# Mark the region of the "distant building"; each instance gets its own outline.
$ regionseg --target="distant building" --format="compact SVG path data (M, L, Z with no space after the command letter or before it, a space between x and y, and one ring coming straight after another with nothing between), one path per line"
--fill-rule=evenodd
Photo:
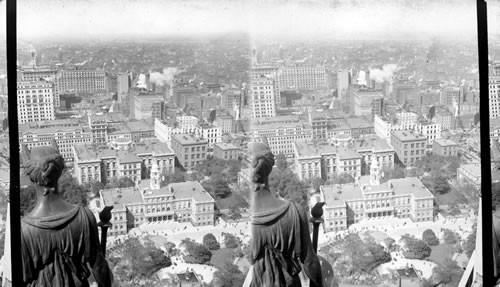
M432 150L433 154L434 154L445 156L457 156L458 144L452 141L453 140L443 139L437 139L433 141L433 146Z
M25 67L20 70L20 79L17 81L30 82L34 82L45 81L53 83L54 92L54 105L56 109L60 107L60 101L59 92L55 83L58 72L59 71L54 69L48 68L37 67L31 68Z
M239 151L240 149L234 145L230 143L217 143L214 145L213 156L215 158L217 158L225 160L237 160L239 157Z
M400 161L406 166L412 165L416 161L421 159L426 153L427 137L422 135L416 134L410 131L391 131L391 143L394 148L397 155Z
M352 71L347 69L341 69L337 71L337 79L336 77L337 83L337 94L339 99L344 99L346 95L351 84Z
M420 122L418 122L415 127L415 132L422 135L426 136L428 145L432 145L435 139L440 139L441 137L441 126L439 123L435 123L424 121Z
M440 124L442 128L442 130L449 130L453 128L452 124L453 122L453 116L451 112L444 110L440 110L442 111L437 111L433 119L433 122Z
M174 172L175 166L175 153L164 143L154 141L137 144L133 144L128 141L129 146L125 149L121 150L115 150L103 145L96 146L88 145L74 145L72 148L73 156L75 160L74 169L74 175L80 184L96 181L106 183L114 178L127 177L137 182L146 177L145 171L150 170L154 164L157 164L159 169L162 174L170 174Z
M155 117L161 120L164 118L165 110L165 106L162 94L142 94L140 93L136 95L131 95L129 105L130 103L130 115L133 119L142 120L149 120L154 121Z
M294 67L280 67L279 72L278 79L280 90L313 90L325 88L327 87L326 75L326 71L324 66L318 66L314 67L310 66L298 66Z
M348 118L344 119L346 125L350 128L351 134L351 136L355 139L357 139L363 136L375 134L373 121L371 121L364 117L352 117Z
M231 133L235 132L236 128L235 122L232 116L223 114L221 115L217 115L215 122L217 126L221 128L221 133L224 134Z
M34 123L29 125L20 126L19 131L19 143L21 147L24 145L29 149L39 146L49 146L52 144L52 140L55 140L59 150L66 163L71 166L74 161L74 157L72 147L77 144L88 144L92 143L92 135L90 129L87 127L76 126L62 127L47 127L43 128Z
M440 104L444 106L451 106L455 102L459 103L460 101L460 94L461 96L460 88L457 86L453 87L451 86L449 87L445 87L441 92L440 100Z
M243 94L242 90L238 89L228 89L224 91L223 91L221 95L221 107L227 110L232 110L237 105L240 109L243 105Z
M172 101L177 107L182 109L183 108L190 105L193 105L194 101L198 98L199 98L200 94L194 86L175 86L173 89L173 97Z
M397 104L402 105L413 100L411 99L419 96L419 92L418 87L416 83L411 81L397 80L399 81L394 82L393 87L392 97L396 102Z
M253 122L250 132L250 136L254 141L259 141L266 138L272 152L276 155L281 153L291 159L294 157L294 143L298 140L303 140L312 139L312 129L309 123L302 121L298 117L276 117Z
M477 163L473 164L462 164L457 170L457 182L460 184L469 184L475 187L479 190L481 186L481 164Z
M175 153L179 162L185 170L190 170L195 167L197 163L206 159L207 158L208 144L208 140L200 138L190 134L177 134L171 136L171 146Z
M130 82L128 72L124 72L117 75L117 101L118 103L122 103L123 97L124 99L127 95L129 90L130 84Z
M325 185L320 187L320 192L322 199L326 204L324 208L324 227L326 232L345 230L351 225L367 218L393 217L402 218L409 218L415 222L433 221L434 217L434 197L430 191L424 186L418 178L410 178L392 179L384 183L380 183L380 170L375 160L371 165L370 175L360 177L356 183L349 184Z
M55 119L55 105L54 84L47 81L39 81L35 82L17 82L17 99L18 121L19 124L23 124L29 122L35 122Z
M276 116L276 106L275 97L279 95L275 95L275 87L276 83L275 80L266 78L262 78L258 79L251 79L250 92L252 112L252 118L272 117Z
M489 112L490 118L495 118L499 117L500 113L500 65L497 63L490 63L489 68L490 68L489 79Z
M384 111L384 102L383 95L382 91L371 89L364 87L351 87L351 101L352 105L351 108L351 112L357 116L368 116L372 117L375 115L382 115Z
M156 166L153 166L151 173L151 179L142 181L139 185L135 187L116 189L106 189L100 191L100 201L103 206L113 205L112 216L111 221L113 225L108 234L112 236L127 234L130 230L148 222L154 222L172 220L180 222L191 222L194 226L213 225L215 218L214 213L215 205L215 201L203 188L198 182L190 182L172 183L164 187L159 187L159 174Z
M274 89L275 101L275 102L278 107L281 103L281 98L280 94L282 89L280 87L280 82L278 81L280 72L279 68L274 66L253 66L251 70L250 71L250 79L254 79L267 78L271 79L275 81Z
M57 89L60 94L65 93L85 93L106 92L106 78L105 71L101 69L87 70L75 69L70 70L63 70L59 71L56 77L56 81Z
M380 166L386 168L392 168L394 165L394 149L383 140L375 135L372 136L367 136L359 140L356 140L346 146L316 145L310 142L304 141L296 141L294 145L295 154L294 159L294 163L295 171L301 180L310 179L317 177L327 180L332 180L337 176L345 173L350 175L354 178L363 175L363 168L368 169L374 157Z
M216 142L217 143L221 142L221 135L222 137L221 127L216 126L212 125L201 125L195 133L195 134L198 133L202 139L203 139L207 140L209 149L210 148L211 150Z

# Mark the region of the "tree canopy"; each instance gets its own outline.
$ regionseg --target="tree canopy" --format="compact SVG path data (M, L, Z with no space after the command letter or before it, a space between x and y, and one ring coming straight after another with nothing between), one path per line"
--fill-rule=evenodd
M435 246L439 245L439 240L433 230L429 229L428 229L423 232L422 239L427 245L431 246Z
M171 260L163 251L155 246L150 240L146 240L143 246L138 238L127 238L122 244L118 245L116 250L110 253L109 258L110 264L115 275L115 280L118 280L124 283L129 282L134 282L134 286L151 286L149 285L156 282L152 275L163 268L171 266Z
M405 249L403 252L404 257L410 259L423 259L429 256L431 252L431 248L422 240L415 238L415 237L408 234L406 234L401 237L401 241L404 242Z
M383 246L376 243L373 237L369 237L364 240L356 233L352 233L347 235L344 239L342 248L343 252L341 256L345 257L348 261L348 273L359 272L369 273L381 264L392 261L389 253L385 251Z
M295 175L292 171L288 169L282 170L276 168L272 170L272 171L269 177L269 185L271 190L277 192L280 196L293 202L299 203L306 211L309 210L308 201L308 193L307 195L308 186Z
M446 244L454 244L460 241L460 235L456 232L452 230L448 229L444 229L443 232L443 239Z
M241 239L234 235L230 233L222 233L222 234L224 238L224 243L226 248L232 248L230 249L237 248L241 245Z
M210 261L212 254L204 245L200 244L189 238L185 238L185 239L181 241L181 245L185 246L186 254L183 259L188 263L203 264Z
M222 268L221 268L214 273L214 279L215 277L220 285L216 285L218 286L225 287L230 287L243 286L246 276L246 274L242 273L236 265L232 264L224 264L226 265Z
M203 245L210 250L216 250L220 249L220 245L216 238L212 233L207 233L203 238Z

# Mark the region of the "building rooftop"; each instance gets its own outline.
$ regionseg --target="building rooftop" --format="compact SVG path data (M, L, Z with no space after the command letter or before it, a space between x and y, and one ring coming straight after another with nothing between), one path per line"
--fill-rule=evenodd
M325 185L321 186L327 207L336 207L345 205L345 202L348 201L363 200L364 197L359 186L355 184L351 183L349 184Z
M239 149L239 147L237 147L231 143L216 143L215 142L214 147L217 147L223 150L232 150Z
M329 145L315 145L309 141L301 140L298 141L295 141L295 146L299 157L319 157L323 154L333 154L337 153L337 148L333 146Z
M390 187L392 184L395 195L406 195L410 193L414 195L415 198L426 198L433 197L433 195L423 184L418 178L414 177L405 177L407 178L392 179L387 182Z
M129 204L133 204L142 203L143 201L142 197L139 191L132 187L122 188L105 189L101 191L101 193L105 206L114 205L114 211L120 211L125 209L125 205Z
M395 130L397 131L392 131L391 134L392 135L401 141L414 141L419 140L426 141L427 139L427 137L426 136L417 134L411 131L403 130Z
M341 149L338 151L338 155L339 159L343 160L346 159L350 159L361 158L360 154L353 150L349 149Z
M125 124L129 129L130 131L135 132L139 132L143 131L154 130L154 127L148 123L141 121L128 121L130 122L125 122Z
M199 138L191 134L174 134L176 135L171 135L172 140L173 140L181 144L182 145L204 144L208 144L208 140Z
M387 143L387 141L383 139L376 135L366 135L364 136L363 136L359 139L354 141L354 147L358 152L361 151L369 149L373 150L374 152L383 151L394 151L393 147Z
M439 144L441 146L457 146L458 144L451 140L447 139L435 139L434 142L435 143Z
M367 119L363 117L352 117L350 118L345 118L345 123L351 128L367 128L372 127L374 126L373 122L371 122Z
M121 165L122 164L133 163L142 162L142 160L136 155L128 151L118 151L118 159Z
M204 189L199 182L191 181L186 182L172 183L168 185L168 188L172 190L175 198L178 199L182 199L193 198L194 201L199 202L213 202L215 201Z

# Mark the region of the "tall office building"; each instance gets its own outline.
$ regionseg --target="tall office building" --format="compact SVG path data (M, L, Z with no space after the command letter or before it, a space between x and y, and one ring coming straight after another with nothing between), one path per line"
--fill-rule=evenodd
M280 90L285 90L289 89L294 90L311 90L325 88L327 87L326 75L326 71L324 66L311 67L305 66L300 66L296 67L281 67L278 78L279 86Z
M72 93L83 93L106 92L106 78L105 71L101 69L89 70L83 70L75 69L73 70L62 70L57 74L56 83L59 93L71 92Z
M346 69L342 69L337 71L337 85L338 97L339 99L343 99L347 95L349 87L351 83L351 71Z
M127 72L122 73L117 75L117 102L120 103L122 102L122 98L126 97L129 89L129 77Z
M47 81L55 83L56 78L58 71L47 67L24 67L19 71L20 81L29 82ZM60 106L60 99L58 90L56 85L54 85L54 103L56 109Z
M272 117L276 116L275 87L276 83L275 80L265 77L260 78L251 80L251 95L252 117L255 118L268 117Z
M23 124L29 122L35 122L47 120L55 120L54 84L47 81L39 81L37 82L17 82L17 106L19 116L18 121L19 124Z
M281 104L280 90L281 91L278 80L279 78L280 70L278 67L274 66L253 66L250 72L250 75L251 79L258 79L262 77L266 77L275 80L276 84L275 85L275 101L277 105Z
M489 69L490 70L489 77L489 100L490 98L489 107L489 113L491 118L495 118L499 117L500 113L500 63L496 63L490 62Z

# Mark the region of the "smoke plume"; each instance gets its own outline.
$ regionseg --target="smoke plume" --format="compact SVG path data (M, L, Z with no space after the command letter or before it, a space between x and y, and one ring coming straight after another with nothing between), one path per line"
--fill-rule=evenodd
M380 83L385 81L389 81L393 76L394 72L397 71L398 68L396 64L385 64L382 69L383 70L377 69L370 69L370 79L372 79Z
M150 81L158 86L164 86L164 85L172 83L176 74L177 74L178 70L176 67L169 67L163 69L162 73L156 72L152 72L150 75Z

